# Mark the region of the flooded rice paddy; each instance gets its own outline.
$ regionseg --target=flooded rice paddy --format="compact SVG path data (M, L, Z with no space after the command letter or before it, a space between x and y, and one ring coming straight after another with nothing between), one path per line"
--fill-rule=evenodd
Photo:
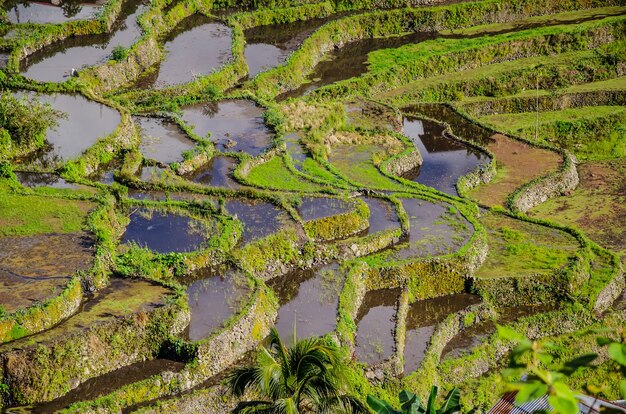
M245 31L246 45L244 54L249 68L249 77L251 78L262 72L266 71L282 64L291 52L297 49L306 38L322 25L330 20L331 18L325 19L314 19L284 24L277 24L261 26L249 29Z
M187 293L189 306L191 311L191 318L187 335L190 340L195 342L208 337L225 323L231 316L235 315L243 303L249 296L250 290L247 279L239 272L232 270L213 270L206 268L194 272L188 279Z
M309 221L337 215L345 213L349 211L353 208L353 204L344 200L335 198L319 197L303 197L301 203L298 207L298 212L304 221Z
M406 326L404 365L404 371L405 375L415 371L419 366L423 358L432 336L438 324L444 320L447 316L464 309L472 305L480 303L481 300L479 296L467 294L463 293L418 301L412 304L407 315Z
M415 43L429 39L435 36L429 33L415 33L404 36L384 38L365 39L349 43L340 48L333 50L328 58L318 63L313 72L309 77L310 82L304 84L298 88L287 92L277 97L277 101L292 97L299 97L308 94L314 89L340 81L359 76L367 71L368 63L367 57L370 52L377 50L389 48L394 48L409 43Z
M135 2L125 2L121 15L115 24L112 34L75 36L52 44L30 55L21 62L21 72L25 77L42 82L62 82L68 80L72 75L73 71L77 71L89 66L105 63L112 58L114 49L119 47L126 48L132 46L141 35L142 31L136 19L147 10L149 6Z
M132 243L159 253L188 252L202 248L209 238L210 232L207 224L180 213L159 211L142 208L136 208L130 211L130 221L122 238L122 243L128 244Z
M271 280L268 284L276 293L280 306L276 326L282 338L288 342L293 343L295 333L298 339L321 336L333 331L336 325L337 309L340 291L343 285L343 274L339 269L338 263L305 270L295 270L284 275Z
M489 161L489 157L478 150L444 135L444 126L432 122L409 117L404 119L404 134L410 138L422 156L423 162L419 167L407 173L402 177L456 196L456 183L461 176L470 172L480 165Z
M466 243L473 231L472 225L453 208L440 203L435 203L418 199L400 199L409 219L409 235L407 243L397 248L393 254L396 259L400 260L418 257L442 255L452 253Z
M238 160L234 157L220 156L215 156L210 159L208 163L195 171L186 175L186 178L196 183L208 186L232 189L237 189L242 186L233 178L233 173L238 164Z
M140 130L141 143L139 149L144 157L158 162L162 164L167 164L182 161L183 157L183 152L195 149L195 144L180 128L176 123L165 119L144 117L134 117L134 121Z
M7 19L13 24L26 23L36 23L40 24L51 23L59 23L76 20L91 19L95 18L103 3L102 1L87 2L80 0L74 0L64 1L62 5L54 4L57 2L49 1L10 0L3 3L2 7L6 12Z
M122 119L119 112L107 106L87 99L79 95L66 95L62 94L50 95L36 95L32 93L24 94L20 93L16 95L34 97L42 103L48 103L55 109L64 114L58 121L59 126L47 132L46 137L46 146L21 160L22 164L37 166L43 168L52 168L63 162L77 157L94 144L100 139L104 138L113 132Z
M169 35L164 45L166 55L165 60L161 62L155 75L143 80L139 86L143 88L150 86L158 88L191 82L198 77L209 74L214 70L228 62L231 58L231 29L227 26L203 15L196 14L183 20Z
M287 212L272 204L264 201L257 201L241 199L226 200L225 206L228 213L243 223L244 227L243 233L239 244L245 244L268 236L275 233L282 228L292 223L292 221L288 215Z
M183 114L182 118L188 125L192 127L195 134L202 138L208 138L214 143L217 150L223 152L245 152L255 157L271 146L272 142L272 133L265 124L263 118L264 110L251 101L245 100L226 100L215 103L197 104L183 108Z
M363 199L368 206L370 212L368 233L371 234L382 231L400 227L400 223L394 205L390 202L382 199L369 197Z
M395 339L394 334L396 321L395 316L400 293L400 289L385 289L387 290L368 291L364 298L355 321L357 325L356 343L355 354L358 360L370 364L381 362L391 356L395 349Z

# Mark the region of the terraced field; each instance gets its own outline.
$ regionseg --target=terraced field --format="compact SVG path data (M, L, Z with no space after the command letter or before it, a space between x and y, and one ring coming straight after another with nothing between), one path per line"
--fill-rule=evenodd
M623 329L626 251L626 0L322 1L117 0L51 3L10 0L2 4L0 34L0 408L9 412L57 412L226 413L240 401L226 391L224 375L259 348L274 325L286 341L317 335L338 345L349 365L348 385L362 401L370 393L392 402L403 388L425 396L433 383L447 389L462 387L462 412L487 410L503 393L499 372L505 367L513 344L496 335L496 323L562 345L551 357L565 362L574 348L601 353L598 369L584 369L568 379L571 386L581 390L588 380L606 383L599 396L617 400L620 376L588 329Z

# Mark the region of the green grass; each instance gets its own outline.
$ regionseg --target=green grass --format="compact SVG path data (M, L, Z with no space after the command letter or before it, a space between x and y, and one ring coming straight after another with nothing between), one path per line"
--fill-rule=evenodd
M530 276L540 274L548 274L565 266L570 258L579 248L578 242L571 236L561 231L495 214L490 214L480 219L488 231L490 249L485 263L477 272L478 277L487 278L513 276Z
M539 117L539 125L562 121L575 121L606 117L607 116L626 111L626 107L616 106L595 106L593 107L571 108L559 111L544 112L540 112ZM488 115L479 119L484 122L489 124L500 130L510 132L516 132L534 127L536 122L536 112L525 112L523 113L506 114Z
M24 236L48 233L64 233L77 232L82 229L88 211L96 206L93 203L61 199L49 197L19 195L0 192L0 236L18 235Z
M296 176L285 166L281 157L275 156L267 162L263 163L251 170L247 178L251 184L266 188L294 191L315 192L320 191L322 187L314 183L307 181Z
M534 38L572 32L582 32L586 29L596 26L600 23L623 20L623 17L610 17L602 20L576 25L563 25L548 27L543 27L498 35L456 39L440 38L415 44L411 44L393 49L385 49L373 52L368 55L369 69L371 73L383 72L398 66L405 66L417 61L423 61L438 56L475 49L479 49L501 43L512 42ZM485 26L473 34L490 31L489 26Z
M460 35L480 35L478 34L488 35L491 33L509 30L513 30L521 26L539 24L552 24L556 23L567 24L576 23L577 20L584 19L591 19L596 20L613 15L622 14L626 12L626 7L615 6L613 7L593 8L584 10L580 10L554 14L548 14L510 22L483 25L479 25L460 30L443 30L440 34L447 35L451 34Z
M332 148L332 152L329 156L329 161L348 179L351 184L358 184L377 189L396 190L401 191L406 188L400 184L390 179L381 173L374 163L373 158L382 151L377 145L360 144L358 145L337 145Z

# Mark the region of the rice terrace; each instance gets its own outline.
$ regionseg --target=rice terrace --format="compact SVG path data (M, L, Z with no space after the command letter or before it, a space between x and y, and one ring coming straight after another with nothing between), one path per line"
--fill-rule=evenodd
M255 413L274 414L337 413L404 414L626 412L626 7L623 0L0 0L0 413Z

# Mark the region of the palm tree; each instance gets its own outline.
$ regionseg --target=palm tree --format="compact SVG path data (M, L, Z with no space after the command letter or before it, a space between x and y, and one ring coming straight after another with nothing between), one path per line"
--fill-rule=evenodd
M247 391L261 398L257 400L240 402L232 412L234 414L292 414L317 413L368 413L367 408L357 399L348 395L345 377L347 367L336 346L325 344L321 338L313 338L297 341L289 348L285 347L276 329L272 327L267 347L262 347L258 354L254 365L236 368L226 379L233 396L240 397Z
M418 396L410 392L403 390L399 395L399 400L401 405L402 411L395 410L385 401L379 399L369 394L367 400L368 405L373 409L376 414L452 414L460 411L460 390L456 387L449 393L441 407L435 409L435 403L438 392L437 386L432 386L430 392L426 408L423 406Z

